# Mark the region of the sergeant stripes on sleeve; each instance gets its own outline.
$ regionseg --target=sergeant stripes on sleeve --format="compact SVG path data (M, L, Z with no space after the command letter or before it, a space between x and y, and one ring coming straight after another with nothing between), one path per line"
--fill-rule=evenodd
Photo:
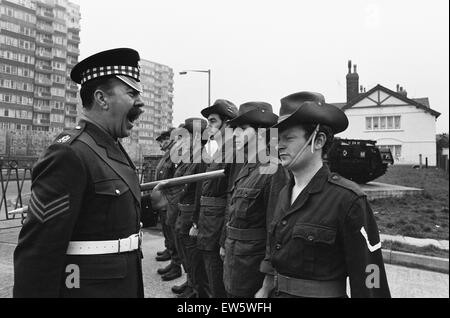
M44 223L53 218L63 213L69 209L69 196L68 194L58 198L52 201L47 204L43 204L37 197L34 191L32 191L30 202L29 207L30 205L30 210L37 219L42 223Z

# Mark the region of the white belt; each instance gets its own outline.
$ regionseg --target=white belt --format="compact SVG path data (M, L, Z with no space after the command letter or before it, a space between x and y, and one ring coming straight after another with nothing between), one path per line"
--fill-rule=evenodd
M139 249L141 244L142 238L142 231L138 234L134 234L125 239L102 241L71 241L68 246L66 254L69 255L88 255L111 254L120 253L132 251Z

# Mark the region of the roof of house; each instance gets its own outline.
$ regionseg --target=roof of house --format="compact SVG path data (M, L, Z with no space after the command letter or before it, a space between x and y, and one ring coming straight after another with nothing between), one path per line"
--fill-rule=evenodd
M428 97L423 97L425 98L415 98L411 99L413 100L429 108L430 108L429 99Z
M379 84L370 90L364 93L359 94L356 98L347 103L331 103L340 109L344 110L348 109L372 94L374 91L380 90L403 101L408 104L415 106L435 116L436 118L440 116L440 113L430 108L429 101L428 97L422 98L416 98L412 99L407 97L404 95L397 92L391 90Z

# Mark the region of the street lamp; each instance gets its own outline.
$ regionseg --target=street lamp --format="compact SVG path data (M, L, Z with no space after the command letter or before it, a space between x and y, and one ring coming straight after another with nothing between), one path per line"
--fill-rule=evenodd
M211 70L209 69L207 70L188 70L179 72L179 75L185 75L189 72L193 72L206 73L208 74L208 106L212 105L211 104Z

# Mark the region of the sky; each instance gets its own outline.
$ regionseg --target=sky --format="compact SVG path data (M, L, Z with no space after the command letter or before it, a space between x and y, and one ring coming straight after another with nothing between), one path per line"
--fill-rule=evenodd
M250 101L268 101L278 114L281 97L303 90L321 92L328 102L345 102L347 65L349 59L356 64L361 84L368 90L379 84L395 91L397 83L406 89L410 98L429 97L431 108L441 113L437 121L437 133L449 132L449 0L316 0L312 1L288 0L269 1L264 0L81 0L70 0L81 6L80 59L100 51L118 47L130 47L136 49L142 58L170 66L174 71L174 125L176 126L188 117L201 117L200 110L208 106L208 79L206 73L191 73L179 75L180 70L211 70L211 101L221 98L227 99L238 105Z

